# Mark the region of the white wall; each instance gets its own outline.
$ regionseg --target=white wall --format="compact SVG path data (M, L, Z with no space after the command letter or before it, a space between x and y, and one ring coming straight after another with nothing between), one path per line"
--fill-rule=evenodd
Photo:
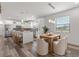
M5 32L4 28L4 24L0 24L0 35L3 36L4 36L4 30ZM3 23L3 21L1 17L1 13L0 15L0 23Z
M56 33L55 25L53 24L51 25L50 23L47 23L49 18L51 18L52 20L55 20L56 17L60 17L60 16L69 16L70 17L70 33L63 33L65 34L68 35L68 42L72 44L79 45L79 7L71 10L68 10L68 11L64 11L65 12L57 13L58 14L52 15L49 17L49 16L45 18L46 20L45 22L46 24L49 25L50 31L51 31L53 32ZM49 24L50 24L50 25Z
M38 18L37 20L38 24L38 28L37 26L38 30L37 35L39 35L43 33L43 29L41 28L45 25L44 20L45 22L45 18Z

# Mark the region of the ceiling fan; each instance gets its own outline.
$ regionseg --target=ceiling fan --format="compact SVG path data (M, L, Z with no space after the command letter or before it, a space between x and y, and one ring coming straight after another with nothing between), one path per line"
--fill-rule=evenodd
M50 3L47 4L52 8L55 9L55 6L54 6Z

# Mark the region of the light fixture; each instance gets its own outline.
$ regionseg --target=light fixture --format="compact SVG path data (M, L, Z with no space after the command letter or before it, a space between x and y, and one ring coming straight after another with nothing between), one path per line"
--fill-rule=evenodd
M35 20L37 18L34 16L29 16L25 18L28 20Z
M31 22L31 27L34 28L32 27L37 27L38 25L39 24L35 22Z
M31 16L30 19L31 20L35 20L37 18L35 16Z
M55 9L54 5L53 5L50 3L47 4L52 8Z
M50 19L48 20L50 24L51 23L55 24L55 21L54 21Z
M48 23L51 23L51 19L47 20L50 22Z

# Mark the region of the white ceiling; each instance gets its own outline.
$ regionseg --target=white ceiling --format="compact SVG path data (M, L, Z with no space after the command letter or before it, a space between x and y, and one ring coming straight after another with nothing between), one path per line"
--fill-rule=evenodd
M47 2L2 2L1 5L2 13L2 17L6 19L10 18L13 19L17 19L17 20L25 18L29 18L33 16L37 17L42 16L50 15L51 14L65 10L78 6L79 4L75 4L74 2L51 2L51 4L56 8L54 9L53 9L49 6Z

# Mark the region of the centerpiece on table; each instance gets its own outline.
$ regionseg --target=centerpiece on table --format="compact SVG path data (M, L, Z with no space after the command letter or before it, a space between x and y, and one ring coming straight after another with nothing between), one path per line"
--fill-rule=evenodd
M45 34L46 33L47 33L49 29L48 28L46 25L42 27Z

